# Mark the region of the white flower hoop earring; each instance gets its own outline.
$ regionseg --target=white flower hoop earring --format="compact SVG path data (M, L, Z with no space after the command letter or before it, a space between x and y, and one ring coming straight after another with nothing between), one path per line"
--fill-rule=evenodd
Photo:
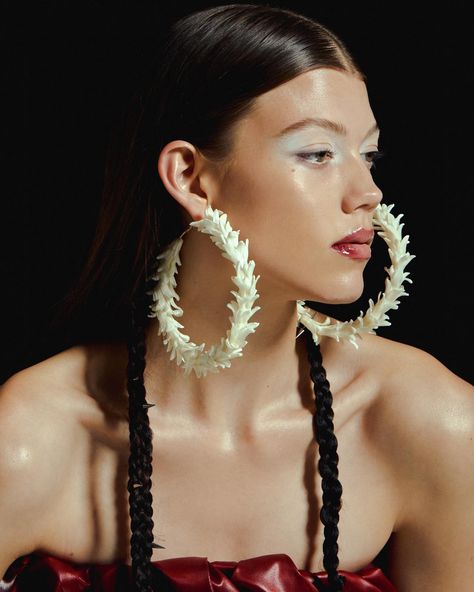
M181 265L179 254L183 241L182 237L190 228L184 231L157 259L162 259L156 274L152 279L159 280L155 289L151 291L153 302L150 306L149 318L156 317L159 322L158 335L164 334L164 343L171 354L171 360L176 359L178 366L182 364L187 376L193 369L197 377L205 376L208 372L217 373L220 368L230 367L230 360L242 356L242 349L248 342L244 339L259 326L258 322L248 322L250 317L262 307L252 307L259 295L256 290L256 283L260 277L253 274L255 264L253 260L248 261L248 240L240 242L238 238L240 231L233 230L224 213L207 205L202 220L192 222L189 226L210 235L211 239L222 251L222 256L230 260L237 274L231 279L238 288L238 292L230 291L237 298L226 305L233 313L229 319L232 327L221 340L219 345L213 345L209 351L205 351L205 342L198 346L178 329L184 327L175 318L183 315L183 310L174 302L180 298L174 289L176 285L175 277L177 265Z
M408 279L409 272L404 272L406 265L417 256L408 254L406 247L409 241L409 235L402 237L401 230L404 224L400 224L401 214L396 218L390 213L394 205L379 204L374 212L373 225L379 236L383 238L388 246L388 250L392 265L384 270L389 274L385 281L385 290L383 294L379 293L376 305L370 298L369 307L363 316L361 310L358 319L344 322L338 321L332 325L328 316L320 323L314 319L315 311L304 306L304 301L297 300L298 323L303 325L311 331L315 344L319 344L320 336L324 335L334 338L338 341L342 338L346 339L358 349L356 337L361 338L360 332L365 332L374 334L377 327L390 325L386 312L391 309L398 309L399 297L409 295L404 291L403 284L405 280L412 283L412 279ZM296 337L297 339L304 330L303 328ZM311 310L311 314L307 311Z

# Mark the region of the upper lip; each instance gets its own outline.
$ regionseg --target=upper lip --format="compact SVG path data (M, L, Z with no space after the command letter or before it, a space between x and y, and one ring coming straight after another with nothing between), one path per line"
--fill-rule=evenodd
M339 240L332 245L343 243L356 243L363 244L363 243L371 245L374 237L374 229L359 228Z

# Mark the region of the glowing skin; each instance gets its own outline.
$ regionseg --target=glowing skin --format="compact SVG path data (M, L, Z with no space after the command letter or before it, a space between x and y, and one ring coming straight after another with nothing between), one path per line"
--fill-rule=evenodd
M249 238L249 256L256 262L255 273L261 276L257 286L260 297L255 303L262 307L251 320L261 323L255 334L250 335L242 358L233 361L230 368L204 378L186 377L166 351L154 320L148 335L149 356L146 377L150 402L158 402L161 418L168 418L167 428L187 425L190 430L207 429L229 450L264 429L266 421L302 407L298 389L302 340L295 341L296 299L333 303L351 303L363 292L363 273L367 260L346 258L330 248L332 244L359 227L370 228L374 210L383 197L373 179L366 153L377 149L378 131L365 135L376 124L364 82L353 76L331 69L317 69L303 74L259 97L253 110L236 128L233 155L226 167L211 164L189 141L175 140L163 148L158 161L158 172L168 192L182 207L188 221L200 219L207 203L226 212L233 229L240 229L240 239ZM185 235L176 287L184 313L180 321L184 326L183 331L196 343L205 342L207 348L219 341L229 327L227 304L231 298L233 268L207 236L194 230ZM347 127L347 137L317 126L279 135L284 128L306 117L322 117ZM300 154L322 150L334 151L334 157L313 155L303 158ZM321 344L323 354L331 344ZM149 410L151 421L157 408ZM337 387L338 375L331 377Z

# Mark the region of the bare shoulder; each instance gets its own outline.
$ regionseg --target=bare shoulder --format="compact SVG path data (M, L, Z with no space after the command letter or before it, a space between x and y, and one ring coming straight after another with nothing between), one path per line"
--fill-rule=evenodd
M76 424L81 412L88 408L87 385L84 376L87 366L88 348L81 345L72 347L49 357L12 375L1 387L2 396L1 405L5 412L0 415L2 433L7 433L12 440L29 438L37 444L48 444L50 438L54 438L47 426L55 426L55 434L67 438L68 434L75 435L71 430L72 425Z
M397 447L388 442L390 449L402 466L408 463L408 468L416 469L416 474L421 477L424 469L428 471L438 471L440 466L433 452L433 446L440 448L444 438L444 446L454 445L456 447L471 436L474 425L474 386L455 374L431 354L419 348L380 337L370 335L371 343L367 349L369 363L376 374L379 385L379 395L376 400L373 412L379 421L380 430L390 429L390 438L396 438ZM415 453L426 456L424 465L413 466ZM384 440L381 432L380 444Z
M393 467L403 495L400 514L394 529L389 576L400 591L434 592L453 587L460 592L469 592L474 574L474 510L472 502L474 495L474 387L451 371L431 354L415 347L374 336L367 348L369 361L376 365L380 387L379 395L369 412L368 424L378 446Z
M418 479L421 486L425 485L427 479L444 478L443 458L453 464L452 452L462 456L474 430L474 386L455 374L428 352L410 345L371 335L366 335L364 363L370 370L378 385L378 394L369 410L368 425L377 438L377 444L385 449L395 462L398 470L412 472L414 479Z
M2 575L13 560L40 547L52 525L51 521L56 503L63 492L77 452L84 434L77 420L77 409L85 400L75 390L73 366L78 364L81 352L73 348L16 373L0 386L0 432L2 436L2 445L0 449L0 527L2 531L0 546L0 571Z

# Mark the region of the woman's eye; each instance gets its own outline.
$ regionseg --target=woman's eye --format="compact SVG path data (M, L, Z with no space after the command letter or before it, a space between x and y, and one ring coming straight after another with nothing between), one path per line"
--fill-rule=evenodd
M320 150L322 151L317 151L305 153L301 153L297 155L304 160L309 161L311 157L315 156L316 157L321 158L325 155L330 155L331 159L334 155L334 152L330 150ZM312 161L313 164L317 164L319 165L324 164L324 162L316 161L317 162Z
M297 155L304 160L320 166L324 165L328 161L322 162L319 160L315 161L310 159L314 157L319 158L323 158L326 154L333 158L334 152L330 150L323 150L319 151L315 151L306 153L301 153ZM367 161L371 164L370 169L375 169L375 162L381 158L386 154L382 151L374 150L376 151L371 151L364 154L369 160Z
M385 152L384 151L374 150L376 151L371 151L364 154L371 159L368 161L373 165L369 168L372 170L376 168L376 164L375 166L376 161L380 159L385 156Z

